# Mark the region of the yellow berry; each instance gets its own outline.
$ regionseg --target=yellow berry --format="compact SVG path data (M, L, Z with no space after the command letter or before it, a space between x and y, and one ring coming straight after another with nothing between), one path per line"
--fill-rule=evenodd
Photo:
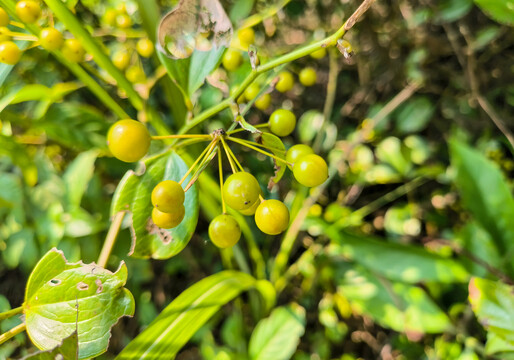
M129 81L135 84L137 84L144 83L146 80L146 76L143 70L140 66L136 65L129 67L126 71L126 76Z
M66 59L73 62L80 62L84 61L85 51L80 41L76 39L67 39L65 41L61 51Z
M130 61L130 57L129 53L125 50L121 50L114 53L114 54L112 58L113 63L118 69L123 70L129 65Z
M257 96L260 91L260 88L258 84L254 82L253 81L245 90L244 95L247 101L251 101L252 100Z
M41 9L39 3L35 1L28 0L24 1L19 1L16 5L15 12L22 22L31 24L36 22L39 18L41 14Z
M255 39L255 33L253 29L251 28L244 28L239 31L237 36L242 47L246 49L250 45L254 43Z
M311 86L315 84L317 79L317 75L315 69L311 67L305 67L299 74L299 79L301 84L307 87Z
M107 140L108 146L112 154L121 161L128 162L134 162L140 160L147 152L150 146L151 137L148 131L144 125L137 121L129 119L121 120L112 125L108 133Z
M261 110L265 110L270 106L271 102L271 98L270 94L267 93L262 95L258 98L256 100L254 103L255 107Z
M0 27L4 27L8 25L10 21L7 12L2 8L0 8Z
M136 49L139 54L143 57L148 58L153 54L154 50L154 46L152 42L152 41L147 38L142 38L137 42Z
M290 72L286 71L282 71L279 75L279 79L275 86L276 89L280 92L284 92L288 91L292 89L294 84L294 80L293 76Z
M323 48L323 47L319 49L310 54L311 57L315 59L322 59L326 54L326 48Z
M46 28L41 30L40 35L40 42L41 46L47 50L53 51L54 50L60 49L64 42L63 35L59 31L54 28Z
M162 212L156 208L153 208L151 217L154 224L161 228L166 229L174 228L179 225L182 221L185 215L185 208L183 204L178 204L173 212L168 213Z
M10 65L14 65L20 60L22 52L21 51L14 42L10 41L5 41L1 43L0 44L0 62L3 63Z
M281 201L272 199L263 201L258 207L255 213L255 221L258 228L264 233L271 235L277 235L286 230L289 224L289 211L285 205Z
M235 49L229 48L225 53L222 60L223 67L228 71L233 71L237 69L241 64L242 62L242 56L239 50Z

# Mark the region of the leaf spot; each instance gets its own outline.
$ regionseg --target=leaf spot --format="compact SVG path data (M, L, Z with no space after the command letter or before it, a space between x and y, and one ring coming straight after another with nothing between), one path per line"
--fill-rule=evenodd
M62 354L57 354L54 359L57 360L64 360L64 358Z
M49 281L49 285L52 286L57 286L61 284L61 280L57 279L52 279Z
M168 245L169 244L173 241L173 237L169 232L164 229L161 228L154 224L150 217L147 223L146 228L149 234L154 234L158 236L164 245Z
M89 289L89 285L83 282L79 282L77 285L77 289L81 291L84 291Z
M96 279L95 282L96 286L97 284L97 288L96 292L97 294L102 292L103 290L103 285L101 280L100 279Z

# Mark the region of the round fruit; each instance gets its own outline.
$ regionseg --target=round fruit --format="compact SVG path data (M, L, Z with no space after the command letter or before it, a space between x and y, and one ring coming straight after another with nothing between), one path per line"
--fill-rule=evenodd
M166 229L174 228L179 225L182 221L184 217L185 213L185 208L183 204L178 204L172 213L166 213L161 211L154 207L152 211L152 220L154 224L161 228Z
M248 209L254 205L254 203L258 201L261 190L259 184L254 176L246 172L239 172L231 175L227 178L223 186L223 191L224 199L227 205L236 210L244 210Z
M151 40L147 38L142 38L137 42L136 49L139 54L143 57L148 58L153 54L154 50L154 46Z
M296 125L296 117L291 111L283 109L278 109L273 112L270 116L269 121L269 128L271 132L278 136L284 137L292 133Z
M237 50L235 49L229 48L225 53L222 60L223 67L228 71L233 71L235 70L241 65L242 61L242 57L241 53Z
M4 27L8 25L10 21L7 12L2 8L0 8L0 27Z
M120 50L113 54L112 60L114 65L118 68L118 69L123 70L129 65L130 61L130 56L128 52L124 50Z
M11 36L9 34L8 36L9 30L7 27L0 27L0 43L5 41L9 41L11 40Z
M258 228L264 233L271 235L277 235L287 229L289 222L289 213L288 209L281 201L272 199L270 200L266 200L261 203L257 209L255 215L255 221Z
M14 42L10 41L5 41L1 43L0 44L0 62L3 63L10 65L14 65L20 60L22 52L21 51Z
M247 101L251 101L252 100L257 96L260 91L260 88L258 84L256 83L251 83L245 90L244 95Z
M241 236L241 231L240 227L238 223L233 216L225 214L221 214L214 218L211 222L208 230L210 239L217 247L222 248L226 248L234 246L239 240Z
M254 103L255 107L261 110L265 110L270 106L271 102L271 98L270 94L267 93L262 95L258 98L256 100Z
M108 146L112 154L117 158L125 162L134 162L140 160L147 152L149 148L151 139L149 132L143 124L137 121L129 119L121 120L112 125L108 133L107 140Z
M64 43L62 50L64 57L73 62L80 62L84 61L85 51L80 41L76 39L67 39Z
M328 178L328 168L327 164L323 158L315 154L307 154L297 159L293 166L293 174L297 181L303 185L310 187L314 187L320 185L325 182Z
M243 210L238 211L243 215L248 216L254 215L257 209L261 202L258 199L250 208Z
M185 198L185 194L183 189L179 183L171 180L165 180L157 184L153 190L151 196L151 201L154 207L158 209L162 212L167 212L165 213L173 212L177 206L183 204Z
M294 83L294 79L292 74L290 72L286 71L282 71L279 75L279 79L275 86L276 89L280 92L285 92L293 88Z
M47 50L53 51L54 50L60 49L64 42L63 35L59 31L54 28L43 28L40 33L40 42L41 46Z
M128 28L132 26L132 21L129 15L125 13L121 13L116 16L116 25L120 28L124 29Z
M326 54L326 48L323 48L323 47L311 53L310 56L315 59L322 59Z
M255 39L255 33L253 29L251 28L244 28L239 31L237 35L240 43L243 48L248 48L248 46L254 43Z
M289 163L294 164L297 160L298 159L304 156L309 154L313 154L314 152L312 148L306 145L302 144L296 144L289 148L286 154L286 161Z
M127 69L125 74L128 80L133 83L136 84L144 83L146 79L146 76L143 70L140 66L136 65L132 66Z
M309 67L302 69L302 70L299 74L299 79L301 84L307 87L315 84L317 79L317 75L315 69L311 67Z
M36 22L39 18L41 14L41 9L39 3L35 1L28 0L26 1L19 1L16 5L15 12L22 22L31 24Z
M107 9L105 13L103 18L105 23L111 26L115 26L116 24L116 17L118 16L118 12L116 9L110 8L111 9Z

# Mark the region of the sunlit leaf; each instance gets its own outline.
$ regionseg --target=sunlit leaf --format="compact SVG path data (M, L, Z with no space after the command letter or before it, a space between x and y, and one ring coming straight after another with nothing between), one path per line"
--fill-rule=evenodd
M242 292L254 287L256 280L249 275L234 271L224 271L208 277L196 283L183 292L168 305L155 320L120 353L116 359L172 359L205 322L206 322L224 305L236 297Z
M93 175L94 169L94 164L99 152L95 150L81 153L71 162L63 175L63 179L66 186L68 205L75 207L79 206L83 195L86 190L87 186Z
M464 206L474 215L475 219L484 229L488 231L496 245L499 254L510 254L510 250L513 248L514 228L514 199L505 178L497 166L479 152L462 143L455 140L450 143L451 162L456 171L454 182L461 196ZM509 256L509 271L514 272Z
M251 360L266 360L270 359L277 360L286 360L291 358L297 347L301 337L304 333L305 329L306 316L305 309L297 304L294 303L287 306L279 307L273 310L270 316L260 321L255 328L250 339L249 346L249 355Z
M120 183L114 195L111 210L112 215L120 211L129 211L132 216L132 228L133 242L131 252L131 256L146 258L166 259L178 254L188 243L195 231L199 213L198 192L196 184L191 187L186 193L184 204L186 210L186 214L181 224L172 229L160 229L151 220L152 205L151 200L151 193L153 189L160 181L167 180L179 181L187 171L188 167L178 154L172 152L164 156L145 162L146 168L144 175L138 176L132 172L128 172ZM190 180L189 176L184 182L183 187Z
M77 263L73 264L67 263L62 253L54 248L45 255L38 263L31 274L28 281L25 294L24 310L28 335L34 344L41 350L49 350L59 346L63 339L71 335L74 331L78 331L79 349L79 358L82 359L96 356L106 351L110 336L110 328L123 316L130 316L134 314L135 304L132 295L124 286L127 278L127 268L123 262L115 274L94 264Z
M509 345L514 347L514 287L499 282L475 277L470 280L469 287L469 300L475 314L482 325L491 333L497 336Z
M361 315L369 315L381 325L397 331L412 333L438 333L449 329L451 323L447 316L421 288L414 286L380 279L371 273L359 268L354 268L345 272L344 277L337 277L338 293L349 301L354 312Z
M55 348L51 350L38 352L23 358L23 360L54 360L58 359L65 360L76 360L78 357L78 336L76 331L69 336L64 339L60 345Z
M475 4L488 16L494 20L500 23L513 26L514 24L514 0L474 0Z

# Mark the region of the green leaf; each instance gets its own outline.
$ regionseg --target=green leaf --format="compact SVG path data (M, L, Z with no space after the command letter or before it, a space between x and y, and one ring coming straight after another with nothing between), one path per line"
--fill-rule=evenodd
M300 337L304 334L306 318L305 309L297 304L293 303L292 304L274 309L270 316L260 321L255 328L251 336L249 344L249 354L251 360L285 360L290 359L296 350L300 340Z
M418 287L397 282L391 283L385 279L381 279L366 270L357 267L347 271L343 277L338 277L338 293L349 301L354 312L358 314L370 316L381 325L400 332L423 333L438 333L447 330L450 326L450 320L446 315L431 299L424 290Z
M438 5L434 19L436 23L446 23L453 22L463 17L472 9L473 5L473 0L443 0Z
M189 168L178 154L172 151L169 155L151 159L146 161L146 172L141 176L137 176L132 172L127 173L116 190L111 209L111 215L121 211L130 211L132 215L132 227L133 243L131 253L134 257L162 259L167 259L179 253L187 244L195 231L199 213L198 191L195 183L186 193L184 204L186 211L186 215L180 225L172 229L160 229L150 221L152 208L151 199L151 193L153 189L160 181L167 180L179 181ZM186 184L190 177L183 183Z
M280 158L285 160L286 156L286 150L285 146L280 138L270 133L262 133L260 137L260 142L264 145L276 156ZM285 163L273 159L275 170L275 174L270 180L268 187L272 186L280 181L286 171L286 167Z
M377 158L383 162L390 164L399 174L406 175L412 168L412 164L409 157L407 155L405 150L402 146L402 143L400 139L395 137L387 137L378 144L375 151Z
M71 335L65 338L60 345L55 348L51 350L38 352L23 358L23 360L54 360L58 359L67 360L76 360L78 357L78 336L75 330Z
M93 175L94 171L94 164L98 155L97 150L91 150L80 154L71 162L63 175L63 179L66 187L68 205L71 207L76 207L80 206L81 199L87 188L87 186Z
M124 287L127 277L127 266L122 262L118 270L113 273L94 264L68 263L61 252L54 248L47 253L38 263L31 274L28 281L25 294L24 311L28 335L34 344L41 350L49 350L59 346L63 339L71 335L74 331L78 331L79 349L79 358L83 359L93 357L105 352L108 346L110 335L110 328L123 316L130 316L134 315L135 305L132 294Z
M254 278L244 273L233 271L224 271L212 275L196 283L183 292L164 309L159 316L118 355L115 359L173 359L178 352L196 332L206 322L224 305L236 297L242 292L252 288L256 282Z
M332 253L351 259L369 269L377 272L390 279L411 283L417 283L423 281L436 281L444 283L463 282L468 280L468 273L460 263L452 259L428 252L423 248L388 242L367 236L352 235L343 231L337 231L334 227L325 228L325 233L332 241L330 248Z
M24 228L9 237L6 242L6 248L2 252L2 257L5 265L10 268L15 268L21 265L23 269L30 271L37 261L39 256L38 246L35 240L35 235L33 230L29 228Z
M427 97L419 96L420 97L415 97L401 106L396 113L396 117L395 117L397 129L402 133L409 133L418 132L424 129L432 118L435 108L435 107L431 100Z
M488 16L494 20L500 23L513 26L514 24L514 0L474 0L475 4Z
M510 263L511 255L510 251L513 247L514 229L514 199L504 176L497 166L479 152L454 139L450 144L451 162L456 171L454 182L461 195L464 206L473 214L475 219L484 229L488 231L496 245L499 254L506 254ZM511 264L510 270L514 271Z
M243 116L237 116L236 118L236 122L238 122L242 128L252 133L261 133L263 132L247 122Z
M488 332L497 336L509 346L514 346L514 287L495 281L474 277L469 284L469 300L475 314L480 322Z

